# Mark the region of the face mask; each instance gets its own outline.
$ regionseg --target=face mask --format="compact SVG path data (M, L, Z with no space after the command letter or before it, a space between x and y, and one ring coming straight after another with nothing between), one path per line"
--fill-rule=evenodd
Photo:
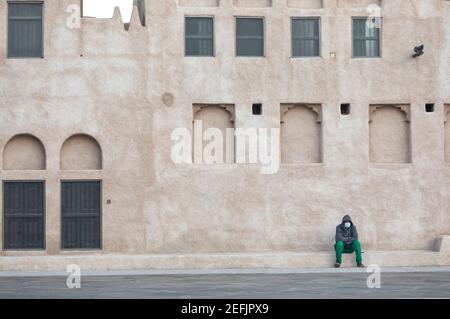
M349 222L345 222L344 224L345 228L350 228L351 227L351 223Z

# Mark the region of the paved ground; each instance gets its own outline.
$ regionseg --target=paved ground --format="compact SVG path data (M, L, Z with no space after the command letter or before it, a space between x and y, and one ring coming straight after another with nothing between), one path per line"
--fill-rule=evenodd
M345 270L269 271L262 273L255 271L226 271L203 274L199 271L188 273L152 273L138 272L92 273L81 276L81 289L67 289L66 278L60 274L25 274L21 275L0 273L0 299L21 298L160 298L224 298L228 299L265 298L426 298L450 298L450 269L404 269L388 269L381 273L381 289L368 289L366 283L369 273L352 269Z

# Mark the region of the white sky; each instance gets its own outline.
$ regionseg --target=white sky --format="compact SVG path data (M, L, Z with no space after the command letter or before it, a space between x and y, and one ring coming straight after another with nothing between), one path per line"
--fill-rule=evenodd
M123 18L124 22L129 22L131 18L131 13L133 4L133 0L83 0L83 16L102 18L110 18L113 16L114 8L115 6L119 6L121 10L121 14Z

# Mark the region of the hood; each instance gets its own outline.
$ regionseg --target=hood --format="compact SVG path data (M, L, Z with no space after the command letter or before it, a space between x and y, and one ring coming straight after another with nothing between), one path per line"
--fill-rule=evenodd
M353 223L350 216L349 215L345 215L342 219L342 224L346 223L344 222L348 222L352 223L353 226Z

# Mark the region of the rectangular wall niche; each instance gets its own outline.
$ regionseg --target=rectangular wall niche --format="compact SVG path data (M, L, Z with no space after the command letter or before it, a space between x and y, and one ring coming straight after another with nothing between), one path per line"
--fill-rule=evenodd
M322 121L321 104L281 104L281 145L280 143L282 163L322 163L322 130L321 123Z
M234 105L228 104L193 104L193 162L197 164L222 164L226 163L230 164L235 162L234 141L234 130L229 130L235 128L235 116Z
M220 6L220 0L178 0L179 6L184 7L216 7Z
M237 7L272 7L272 0L233 0L233 5Z
M292 8L309 9L319 9L323 8L323 0L287 0L287 6Z
M445 118L445 130L444 128L445 134L445 161L448 163L450 163L450 104L448 104L444 106L445 113L444 116L445 114L444 120Z
M377 163L411 163L410 120L410 105L401 105L370 105L369 110L369 150L370 162Z
M370 5L374 4L380 6L381 8L381 0L338 0L337 3L337 7L342 8L366 8Z

